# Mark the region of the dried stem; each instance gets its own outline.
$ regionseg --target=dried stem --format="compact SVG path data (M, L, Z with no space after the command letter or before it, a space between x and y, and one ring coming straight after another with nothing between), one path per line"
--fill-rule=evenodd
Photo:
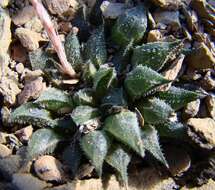
M76 74L72 66L68 63L65 52L64 48L59 37L56 33L50 18L46 10L40 1L36 0L30 0L30 1L35 9L43 25L54 48L58 55L59 59L61 63L59 66L62 72L74 78L76 75Z

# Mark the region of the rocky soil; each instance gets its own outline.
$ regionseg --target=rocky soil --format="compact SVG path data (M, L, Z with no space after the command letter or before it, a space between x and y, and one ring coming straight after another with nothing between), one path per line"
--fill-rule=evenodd
M7 190L93 190L115 190L126 188L130 190L142 189L153 190L190 189L197 190L215 189L215 112L215 0L131 0L41 0L50 17L54 28L59 38L59 42L51 38L49 31L29 0L0 0L0 155L0 190ZM113 25L126 15L126 11L140 5L144 6L146 25L138 33L144 33L135 41L133 37L124 47L124 43L133 31L125 30L128 36L120 36L123 32L120 27L116 42L112 34ZM123 151L117 153L121 160L115 163L107 152L96 145L104 143L98 129L103 129L103 125L111 135L111 143L116 144L121 142ZM153 88L139 90L138 72L142 72L144 67L139 66L147 58L152 67L161 66L155 69L160 75L153 75L148 85ZM115 128L111 128L106 117L114 113L119 115L123 121L124 115L131 120L123 122L129 125L139 125L127 139L117 128L129 131L129 127L121 128L123 123L114 118L110 122ZM162 94L174 90L174 86L193 91L194 98L189 95L174 94L167 105L162 103ZM150 50L151 46L147 46L143 51L138 48L145 44L155 43L168 44L164 49L164 57L160 51L163 46ZM63 66L63 54L65 54L69 64L76 72L73 77ZM143 136L139 137L137 133L139 126L146 130ZM168 43L180 40L180 44L171 48ZM152 51L149 57L140 58L145 51ZM140 147L135 138L140 139L144 146L144 152ZM168 81L162 83L150 82L162 76L159 80ZM103 26L103 33L95 33L100 26ZM116 91L111 90L116 81L118 86ZM92 140L89 134L98 135ZM147 101L143 103L140 97L144 97ZM92 149L91 144L95 145L98 149ZM138 21L138 14L132 22ZM124 90L129 98L124 98ZM136 74L133 68L138 68ZM147 70L145 76L152 70ZM92 151L97 157L91 155ZM135 113L135 119L131 116ZM84 146L89 142L90 146Z

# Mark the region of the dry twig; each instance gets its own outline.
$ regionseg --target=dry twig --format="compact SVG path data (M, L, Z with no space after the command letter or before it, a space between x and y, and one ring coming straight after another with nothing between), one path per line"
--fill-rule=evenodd
M30 1L35 9L46 31L50 40L52 43L56 52L57 52L61 65L59 65L61 71L66 74L73 78L77 75L76 74L74 70L70 64L68 63L63 45L62 44L59 37L56 33L50 18L46 10L42 4L39 0L30 0Z

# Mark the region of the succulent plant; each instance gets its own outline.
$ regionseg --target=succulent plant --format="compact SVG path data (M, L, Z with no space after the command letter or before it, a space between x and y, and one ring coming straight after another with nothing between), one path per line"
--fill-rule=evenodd
M185 126L177 120L173 121L171 119L178 111L188 103L198 98L202 98L202 93L187 90L173 86L167 91L162 91L162 86L169 83L175 85L174 81L170 81L163 76L160 71L163 68L168 66L167 62L176 57L181 49L183 43L180 39L172 42L158 42L135 45L141 42L146 31L147 23L146 9L142 5L127 10L126 12L117 19L112 29L111 40L121 48L120 52L127 52L129 44L129 54L125 54L130 66L130 70L124 73L120 73L122 77L118 76L117 66L105 64L107 61L107 53L106 44L108 41L104 33L105 27L101 26L94 30L85 45L84 52L80 48L81 46L76 35L72 33L68 35L65 45L67 57L76 70L80 71L81 81L84 81L84 89L82 83L73 94L59 87L53 88L48 88L38 99L33 102L27 103L15 109L10 116L10 122L13 123L23 124L27 123L37 127L46 127L35 132L28 145L28 149L27 158L32 158L45 153L52 153L59 142L67 140L73 142L65 150L64 154L67 165L68 163L74 175L81 160L79 152L83 152L91 162L100 177L102 174L102 167L105 162L114 168L122 181L127 185L127 168L133 154L136 154L143 158L148 152L167 167L169 166L162 151L159 138L175 138L182 139L185 135ZM30 56L30 61L34 69L38 68L46 71L48 61L51 60L51 56L39 50L39 53L32 52ZM73 137L60 132L73 127ZM77 157L69 153L77 151ZM123 65L124 62L117 63ZM134 111L138 109L138 114ZM43 65L36 66L39 63Z
M139 6L126 10L124 14L120 15L115 24L113 27L112 36L113 41L118 45L123 46L125 46L131 42L131 41L136 42L140 41L144 35L147 27L147 18L146 11L145 7L140 5L141 6Z

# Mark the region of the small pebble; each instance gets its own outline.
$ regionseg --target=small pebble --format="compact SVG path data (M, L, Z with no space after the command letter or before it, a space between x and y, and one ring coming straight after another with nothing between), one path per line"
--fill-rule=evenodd
M24 143L28 142L28 141L30 138L33 132L33 127L30 125L26 127L19 130L15 132L15 135L18 136L19 140Z
M206 103L208 111L211 117L215 120L215 96L208 96L206 99Z
M45 90L46 86L47 85L43 82L43 78L42 77L38 77L37 79L30 81L25 81L25 85L23 90L22 91L18 96L18 104L20 105L27 102L28 101L32 99L35 99L39 97L41 93Z
M15 67L15 68L17 72L17 73L22 74L25 68L24 67L23 63L18 63Z
M147 42L153 42L160 41L162 39L162 35L160 31L161 30L152 30L148 33Z
M200 106L200 99L198 99L196 100L191 102L187 104L183 112L183 118L186 119L193 117L195 117L197 114L199 110Z
M59 27L61 31L61 32L68 33L72 30L72 24L69 22L68 22L63 21L59 23Z
M31 51L35 50L39 48L39 41L41 41L44 39L41 36L41 34L30 30L25 28L17 28L15 32L15 33L18 37L22 45L30 51Z

